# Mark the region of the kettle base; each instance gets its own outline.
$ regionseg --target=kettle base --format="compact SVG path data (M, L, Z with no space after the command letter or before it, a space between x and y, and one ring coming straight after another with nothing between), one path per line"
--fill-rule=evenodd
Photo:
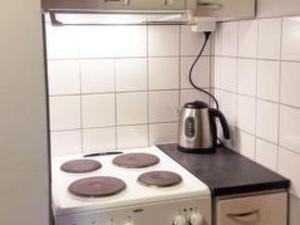
M182 147L179 145L178 144L177 148L179 151L187 153L191 153L204 154L212 154L216 153L217 148L216 147L210 148L200 149L202 148L186 148Z

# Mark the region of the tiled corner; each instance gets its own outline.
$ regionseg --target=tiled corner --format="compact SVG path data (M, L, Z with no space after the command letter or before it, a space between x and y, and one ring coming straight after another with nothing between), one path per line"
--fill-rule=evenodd
M257 97L271 101L276 102L280 101L279 100L279 96L280 76L280 62L272 61L270 61L258 60L257 67Z
M231 126L235 126L234 121L237 117L237 149L244 155L252 159L265 167L278 172L292 181L292 187L291 192L293 200L290 219L293 224L297 224L297 216L294 209L298 206L300 191L300 181L296 171L299 171L300 159L300 92L298 87L300 82L298 74L300 70L300 51L299 44L300 37L299 33L300 23L299 17L280 17L276 18L267 18L234 22L226 22L218 24L214 40L215 48L213 85L215 93L220 101L220 105ZM235 82L234 76L237 70L238 75ZM234 106L235 98L237 102L237 110ZM232 147L230 143L225 142L228 146ZM234 44L237 38L239 43ZM238 50L238 55L233 54ZM239 24L237 29L235 23ZM236 59L237 63L233 63Z
M280 140L280 145L293 150L299 153L300 153L300 110L295 108L284 106L280 106L280 137L279 142Z
M300 155L280 147L279 152L279 159L278 172L292 181L291 192L293 194L298 197L300 197L300 179L299 175L300 165L299 160L300 162Z
M262 140L261 139L257 139L256 142L256 161L267 168L271 169L271 170L275 171L277 170L277 166L278 146Z
M282 62L281 87L281 97L280 101L285 104L296 106L300 107L300 91L299 86L300 78L299 73L300 67L300 63L288 62Z
M221 59L220 57L220 62L218 70L220 79L220 86L222 89L234 92L236 92L237 86L237 69L238 61L236 58L232 58L222 57Z
M278 117L279 112L279 108L278 104L276 104L264 101L258 100L257 103L257 109L256 130L256 135L267 140L277 144L278 142L278 127L279 115Z
M227 22L222 24L222 46L221 55L228 56L237 56L238 54L238 22Z
M237 125L237 98L236 94L230 93L223 91L218 91L220 92L219 95L218 100L219 98L220 109L227 118L228 122L231 126L236 127Z
M246 157L250 159L255 160L255 136L253 136L244 132L240 131L239 130L237 137L237 148L239 153Z
M210 105L210 97L203 93L198 90L192 89L188 89L186 90L181 90L180 93L180 105L181 107L184 106L185 103L196 101L203 101ZM206 89L204 90L208 91L210 90Z
M202 57L195 66L193 71L192 78L195 84L199 87L205 88L209 88L210 86L210 58L208 57ZM190 69L195 59L194 57L185 57L181 58L181 88L192 88L192 86L189 81L189 75Z
M237 109L238 115L238 127L243 130L252 134L255 134L255 130L256 108L256 103L254 98L247 97L243 96L238 96L238 100L237 98L238 104L238 111Z
M190 26L181 26L181 39L180 37L181 42L180 47L181 45L181 55L186 56L197 56L205 40L205 37L203 33L192 32ZM210 50L211 40L210 38L203 52L203 55L208 55L210 54Z

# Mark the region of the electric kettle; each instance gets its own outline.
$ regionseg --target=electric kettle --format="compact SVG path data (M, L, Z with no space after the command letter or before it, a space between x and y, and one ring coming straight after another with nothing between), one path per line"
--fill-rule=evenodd
M178 144L179 150L187 152L198 152L200 153L215 152L217 146L217 142L218 136L216 119L219 119L223 132L224 137L229 140L230 136L230 132L228 124L226 119L222 112L213 108L209 108L209 107L205 102L199 101L187 103L179 111L179 142Z

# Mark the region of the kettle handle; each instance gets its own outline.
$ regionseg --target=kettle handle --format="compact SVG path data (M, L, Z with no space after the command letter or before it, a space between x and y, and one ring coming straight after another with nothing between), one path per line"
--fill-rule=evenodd
M210 115L214 118L218 118L220 121L222 128L224 137L227 139L230 139L230 131L228 123L223 113L220 111L213 108L210 108L209 111Z

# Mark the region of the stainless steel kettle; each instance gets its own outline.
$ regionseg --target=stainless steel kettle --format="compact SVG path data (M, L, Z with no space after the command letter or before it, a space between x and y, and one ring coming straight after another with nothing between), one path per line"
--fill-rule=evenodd
M183 108L179 110L179 150L187 152L214 152L216 148L217 144L217 126L216 119L219 119L223 130L223 134L226 139L230 139L230 132L228 124L226 119L224 115L218 110L211 108L204 102L198 101L186 103Z

